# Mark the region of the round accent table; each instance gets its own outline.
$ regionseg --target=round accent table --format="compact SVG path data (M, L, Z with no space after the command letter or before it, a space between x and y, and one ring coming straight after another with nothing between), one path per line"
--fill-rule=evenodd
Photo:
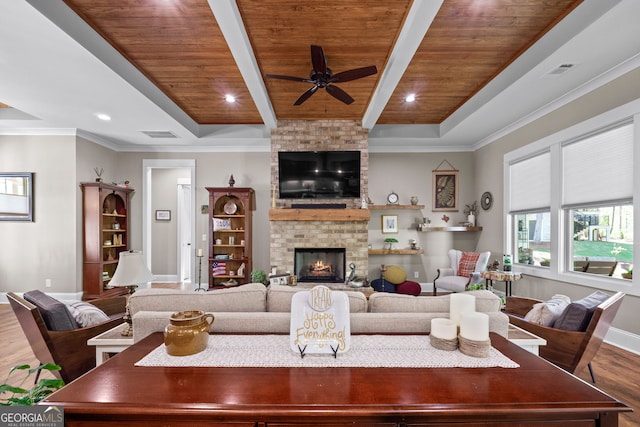
M513 271L507 272L499 270L492 271L486 270L488 271L482 272L481 277L485 279L485 284L487 289L491 289L493 285L493 281L500 281L505 282L505 292L506 296L512 296L512 282L522 279L522 273Z

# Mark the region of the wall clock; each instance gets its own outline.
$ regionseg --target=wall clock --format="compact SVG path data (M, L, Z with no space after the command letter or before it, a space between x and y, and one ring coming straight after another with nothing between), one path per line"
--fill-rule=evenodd
M387 196L387 200L389 204L397 204L399 199L398 195L394 192L393 191Z
M486 192L482 194L481 199L481 206L484 211L489 210L492 206L493 202L493 198L491 193L490 192Z

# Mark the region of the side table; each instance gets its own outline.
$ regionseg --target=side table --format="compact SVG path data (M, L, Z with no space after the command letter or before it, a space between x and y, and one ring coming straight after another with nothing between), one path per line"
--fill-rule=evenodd
M108 353L118 353L133 345L133 337L122 336L121 333L127 326L126 322L88 340L87 345L96 347L96 366L101 365L104 361L108 359Z
M506 296L512 296L512 282L522 279L522 273L518 272L511 271L507 272L499 270L491 271L488 270L481 273L481 277L485 279L486 288L491 289L493 285L493 280L505 282L505 292Z
M531 333L514 325L509 324L508 331L508 340L513 343L530 352L536 355L539 355L539 347L547 344L546 340Z

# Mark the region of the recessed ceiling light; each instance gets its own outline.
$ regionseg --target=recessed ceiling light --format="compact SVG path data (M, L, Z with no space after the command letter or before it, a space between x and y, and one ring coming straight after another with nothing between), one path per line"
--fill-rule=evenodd
M236 98L232 95L228 94L224 96L226 97L225 98L226 102L231 103L232 103L236 102Z
M101 120L106 121L110 121L111 119L112 118L108 115L103 113L96 113L95 116Z
M416 95L414 94L410 94L405 97L405 102L409 102L407 103L414 102L416 99Z

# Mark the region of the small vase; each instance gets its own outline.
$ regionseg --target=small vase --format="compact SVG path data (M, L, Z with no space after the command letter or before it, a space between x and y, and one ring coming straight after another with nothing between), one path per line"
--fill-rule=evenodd
M467 220L469 224L469 226L474 227L475 225L475 219L476 219L474 214L469 214L467 218Z
M418 197L416 196L412 196L410 199L411 206L412 205L417 205L418 203Z

